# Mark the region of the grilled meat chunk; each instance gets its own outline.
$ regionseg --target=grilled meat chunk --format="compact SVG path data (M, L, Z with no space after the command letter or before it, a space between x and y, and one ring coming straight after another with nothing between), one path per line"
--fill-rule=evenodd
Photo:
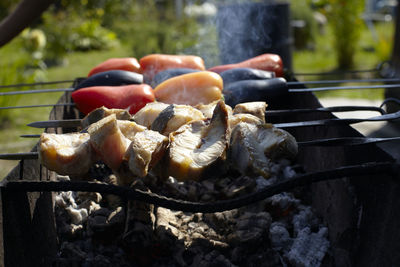
M219 100L212 102L208 104L199 104L195 106L195 108L201 111L206 118L212 118L214 110L216 106L219 101ZM226 108L228 112L229 116L232 115L232 108L228 105L226 105Z
M147 128L132 121L122 120L117 120L117 125L121 132L125 137L131 141L134 140L136 134L140 132L147 130Z
M133 116L133 120L137 123L144 126L148 128L150 128L153 122L160 113L170 105L160 102L152 102L147 104L146 105L146 106L141 109Z
M130 143L130 140L124 136L118 126L115 113L93 124L88 128L88 132L90 135L90 142L92 146L103 161L107 166L114 170L118 169L122 162L123 157Z
M238 124L243 122L257 125L259 124L263 124L263 120L253 115L244 113L238 113L240 114L236 114L229 116L229 125L231 130Z
M229 140L228 113L227 109L223 101L219 101L214 111L211 121L205 119L193 121L184 125L174 132L170 133L170 145L168 153L168 174L179 180L198 180L204 177L210 169L217 166L225 161ZM213 172L215 175L215 168Z
M112 114L116 114L116 119L121 120L127 120L131 119L131 115L130 114L127 110L121 109L109 109L103 106L104 107L98 108L88 114L83 118L81 123L83 128L87 128L88 127L92 124Z
M151 126L151 129L159 132L167 136L172 132L176 130L183 125L191 121L196 120L200 120L204 119L202 112L195 108L191 106L187 105L178 105L172 104L162 111L153 122Z
M270 124L259 124L259 125L241 122L232 131L230 143L230 156L231 166L243 174L253 174L260 175L266 178L271 177L271 168L273 164L272 162L281 158L293 159L297 153L297 143L293 136L281 129L277 128Z
M264 124L265 122L265 113L267 105L267 102L258 101L256 102L249 102L237 104L233 110L233 114L250 114L255 116L262 120Z
M85 133L56 134L42 133L38 145L39 156L41 164L50 170L54 171L62 175L74 175L85 174L96 160L96 156L89 143L89 134Z
M136 176L141 177L145 177L148 173L148 171L160 161L164 154L167 148L169 141L167 137L155 131L145 129L145 131L139 132L135 135L129 147L125 154L124 158L128 163L129 168L132 173Z

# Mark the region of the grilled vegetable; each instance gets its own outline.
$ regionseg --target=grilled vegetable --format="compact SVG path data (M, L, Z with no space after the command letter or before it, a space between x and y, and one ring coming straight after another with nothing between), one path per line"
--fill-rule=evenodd
M208 171L212 170L212 174L217 175L217 169L222 166L225 159L229 141L228 112L223 101L220 101L216 106L211 122L208 120L196 120L184 125L174 132L170 134L170 145L168 155L168 174L179 180L198 180L209 174Z
M143 84L132 84L134 85L116 86L98 86L83 88L79 90L72 92L71 96L79 110L83 113L87 114L97 108L104 106L108 108L127 109L129 110L130 114L134 114L148 103L155 101L153 90L149 85Z
M120 70L133 72L138 73L140 73L140 65L137 59L132 57L127 57L123 58L111 58L101 63L96 66L89 72L88 77L89 77L97 73L114 70Z
M166 80L154 89L155 96L158 101L171 104L185 104L193 106L199 104L207 104L217 100L221 99L222 95L223 82L221 77L216 73L204 71L181 75L167 80Z
M233 82L247 80L258 80L275 78L275 73L271 71L266 71L250 68L234 68L223 71L219 74L222 78L225 86Z
M241 62L232 64L221 65L209 68L208 70L214 72L221 73L227 70L235 68L250 68L268 71L273 71L277 77L283 77L283 64L281 59L279 55L275 54L263 54L258 56L257 56Z
M274 79L262 80L252 80L240 81L232 83L224 87L223 92L225 99L225 101L228 105L233 106L243 102L249 102L254 101L265 100L268 102L272 102L278 99L280 99L288 93L288 89L286 81L284 78L272 78Z
M95 74L87 78L77 85L76 90L87 87L98 86L116 86L134 84L139 84L143 83L143 76L140 74L128 71L118 70L110 70L112 71L107 71Z
M168 69L157 73L154 77L151 83L151 86L154 87L158 86L161 83L168 79L181 75L194 72L198 72L200 70L185 68L171 68L173 69Z
M164 70L174 68L187 68L199 70L205 70L204 60L200 57L191 55L176 55L156 54L152 54L144 57L139 60L139 62L141 67L141 71L144 76L146 82L150 82L157 73Z

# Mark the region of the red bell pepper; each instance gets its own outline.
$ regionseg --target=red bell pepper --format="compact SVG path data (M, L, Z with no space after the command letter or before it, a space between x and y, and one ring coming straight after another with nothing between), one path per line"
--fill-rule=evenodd
M219 73L227 70L235 68L250 68L262 70L267 71L271 71L275 72L276 77L283 77L283 65L282 60L279 55L275 54L271 54L267 54L263 54L249 59L238 63L222 65L212 67L207 70Z
M103 62L96 66L89 72L88 77L89 77L97 73L113 70L122 70L140 73L140 65L137 59L132 57L127 57L123 58L111 58Z
M130 85L118 86L97 86L82 88L71 93L71 96L77 107L82 113L87 114L97 108L104 106L110 108L129 109L130 114L134 114L147 104L147 103L155 101L153 90L148 84L134 84Z
M143 57L139 61L141 68L141 73L143 74L146 81L150 81L153 79L154 75L161 71L168 69L175 68L186 68L200 70L205 70L204 60L201 57L192 55L178 55L156 54L152 54Z

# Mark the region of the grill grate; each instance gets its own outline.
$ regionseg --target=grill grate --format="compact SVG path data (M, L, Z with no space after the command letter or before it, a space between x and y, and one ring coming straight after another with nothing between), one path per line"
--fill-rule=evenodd
M33 265L50 266L57 253L57 238L54 220L52 192L60 190L83 190L116 193L128 198L132 196L155 204L188 211L214 212L241 206L262 199L278 192L285 191L297 186L306 186L313 194L314 207L323 218L332 232L332 243L335 248L340 240L342 234L351 229L356 229L357 213L347 214L349 208L356 210L362 206L364 211L363 216L359 218L358 231L362 238L373 229L383 229L384 218L375 216L375 212L384 210L393 221L400 217L397 207L389 206L382 208L381 203L391 202L391 196L400 194L397 183L393 178L398 177L399 167L390 156L372 144L361 147L309 147L299 154L299 163L309 175L300 176L289 184L279 184L252 195L226 202L209 204L177 201L127 188L117 188L109 185L88 183L68 183L56 182L56 174L40 165L37 160L22 160L19 164L6 178L6 186L1 188L3 219L4 259L6 266ZM304 129L294 129L290 132L300 140L307 140L348 136L362 137L362 135L346 125L334 127L323 127ZM289 96L285 102L271 105L271 109L308 108L317 108L322 106L312 93L305 92ZM295 121L335 118L331 113L306 113L276 116L270 118L272 123L289 119ZM72 119L82 117L74 106L54 106L49 119ZM75 129L48 128L44 131L60 133L77 131ZM58 104L71 103L70 92L66 92L60 99ZM368 246L358 249L356 253L371 253L376 247ZM377 244L381 238L389 238L382 233L371 238L371 244ZM343 253L349 257L355 257L351 247ZM313 181L336 178L335 179L308 186ZM319 171L335 170L323 176ZM386 249L384 253L395 251L396 247ZM372 193L374 199L379 199L379 203L370 201ZM348 187L356 187L352 194ZM342 177L354 177L351 179L337 179ZM374 253L383 253L381 248ZM352 240L352 245L356 244L358 240ZM371 191L374 188L379 188L379 191ZM365 162L375 162L372 164L365 164ZM335 210L332 206L340 206ZM21 258L22 253L27 257ZM393 226L392 230L398 229Z

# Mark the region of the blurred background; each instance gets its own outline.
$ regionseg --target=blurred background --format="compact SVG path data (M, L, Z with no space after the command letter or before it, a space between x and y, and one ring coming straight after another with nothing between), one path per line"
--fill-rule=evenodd
M135 57L139 59L145 55L153 53L176 54L194 54L203 57L207 67L225 63L220 54L220 42L221 26L218 22L221 8L227 5L236 5L258 3L268 3L273 1L248 1L138 0L58 0L18 36L6 45L0 48L0 85L49 81L72 80L78 77L85 77L92 67L111 57ZM298 80L310 80L328 79L358 78L367 78L370 73L362 71L376 69L381 63L390 60L394 41L394 16L397 5L397 0L292 0L283 3L289 4L289 14L288 21L290 29L286 45L290 48L291 57L288 67ZM26 127L26 123L47 119L51 108L23 109L0 110L0 153L29 151L36 143L36 139L24 139L18 137L22 134L39 134L42 130ZM373 90L332 91L317 94L320 99L343 98L370 101L382 101L384 97L383 89ZM32 105L57 102L61 93L51 93L26 96L0 97L0 106ZM0 5L0 21L13 11L19 1L13 0L1 0ZM16 163L1 161L0 177L4 177ZM33 89L31 87L21 87L17 90ZM269 25L258 25L268 30ZM1 91L16 90L16 88L8 88ZM71 87L71 83L65 83L64 87ZM309 73L318 73L319 75L303 75ZM55 88L54 84L46 88ZM232 25L222 25L228 28Z

